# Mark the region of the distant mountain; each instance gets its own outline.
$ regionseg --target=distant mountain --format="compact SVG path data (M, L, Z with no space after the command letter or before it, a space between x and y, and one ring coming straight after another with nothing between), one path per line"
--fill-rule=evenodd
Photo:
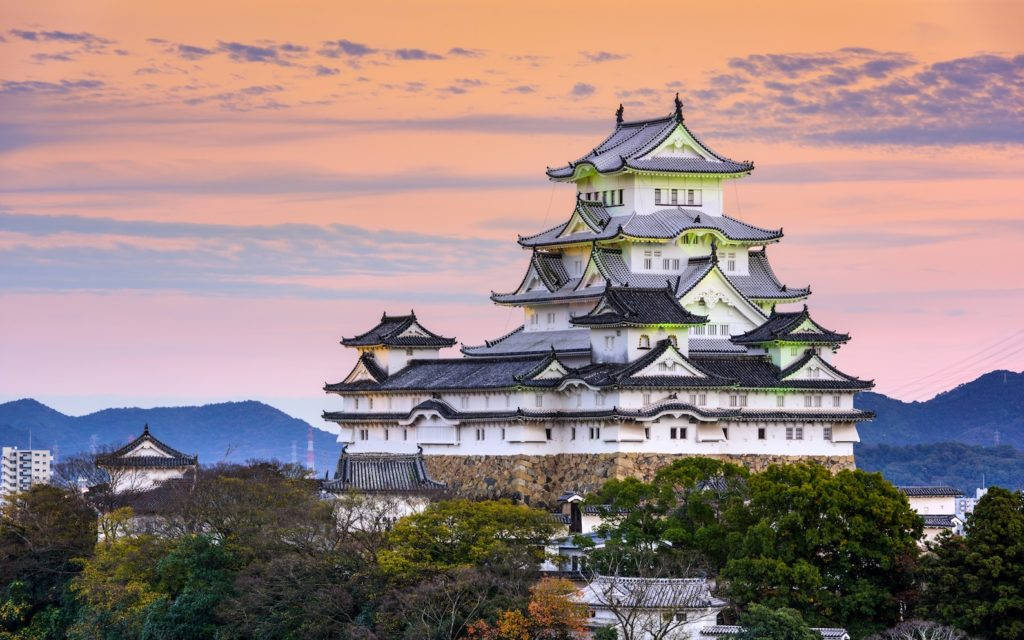
M231 402L188 407L132 408L107 409L79 417L67 416L31 398L0 404L0 445L27 447L31 429L32 445L38 448L58 448L61 457L88 451L93 444L100 446L124 444L141 433L143 425L148 422L154 435L171 446L187 453L198 453L201 464L212 464L220 461L241 462L250 459L272 459L290 461L294 442L299 462L305 462L308 423L257 401ZM315 465L321 475L327 469L333 474L340 447L333 434L314 428Z
M889 444L895 446L943 442L958 442L989 447L999 444L1009 445L1019 450L1024 450L1024 372L997 370L938 395L928 401L907 403L876 393L867 392L857 395L856 408L874 411L878 415L874 421L861 424L859 428L862 445Z
M997 447L984 447L952 442L898 446L880 445L858 446L856 452L857 468L869 471L879 471L893 484L915 484L948 485L958 488L969 496L973 496L975 488L996 485L1013 490L1024 488L1024 452L1005 445Z

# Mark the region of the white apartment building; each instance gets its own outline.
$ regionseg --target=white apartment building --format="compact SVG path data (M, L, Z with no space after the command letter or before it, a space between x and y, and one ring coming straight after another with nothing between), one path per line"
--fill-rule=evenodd
M20 449L16 447L2 447L2 489L0 489L0 499L14 493L27 490L35 484L45 484L50 482L52 475L52 456L50 450L30 449Z

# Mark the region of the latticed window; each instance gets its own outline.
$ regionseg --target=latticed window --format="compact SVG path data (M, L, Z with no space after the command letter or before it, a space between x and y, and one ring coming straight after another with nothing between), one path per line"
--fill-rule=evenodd
M642 334L639 338L639 348L650 348L650 338L647 334Z

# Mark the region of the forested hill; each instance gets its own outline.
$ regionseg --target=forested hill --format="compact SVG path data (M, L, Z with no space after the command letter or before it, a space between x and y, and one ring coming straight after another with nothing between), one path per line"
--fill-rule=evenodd
M91 445L122 445L141 433L143 425L148 423L154 436L185 453L198 453L201 464L212 464L220 461L241 462L251 459L276 459L287 462L291 460L292 444L296 445L299 462L305 461L308 423L255 400L182 407L136 408L112 408L78 417L65 415L33 399L23 399L0 404L0 445L28 447L30 429L33 447L51 449L57 444L61 457L90 450ZM313 428L316 467L321 476L325 470L334 471L340 447L333 434Z
M858 394L856 404L858 408L876 412L877 416L874 421L862 424L859 429L862 445L886 444L896 446L943 442L958 442L989 447L999 444L1008 445L1024 451L1024 372L997 370L944 392L925 402L903 402L877 393L867 392Z

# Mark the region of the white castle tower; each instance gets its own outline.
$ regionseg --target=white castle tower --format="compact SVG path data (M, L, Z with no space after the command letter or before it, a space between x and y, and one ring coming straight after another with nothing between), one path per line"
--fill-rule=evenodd
M751 174L753 163L733 161L713 151L687 127L677 95L673 114L659 119L624 122L620 105L612 134L579 160L546 172L550 180L575 184L577 203L565 222L517 241L531 254L524 276L512 292L491 294L494 303L523 309L523 325L480 346L462 346L463 358L439 358L439 350L455 343L425 328L415 316L386 316L370 331L341 343L360 352L355 367L342 382L324 388L341 397L342 407L323 416L339 425L349 457L364 452L406 454L422 451L431 476L465 493L514 493L549 502L565 488L592 489L610 477L632 474L645 477L678 456L710 456L760 468L771 462L813 458L833 468L852 467L858 422L872 416L853 407L854 394L873 385L843 372L832 363L834 353L850 338L814 322L805 303L811 288L782 285L769 264L767 247L781 241L783 231L756 227L725 214L722 184Z

